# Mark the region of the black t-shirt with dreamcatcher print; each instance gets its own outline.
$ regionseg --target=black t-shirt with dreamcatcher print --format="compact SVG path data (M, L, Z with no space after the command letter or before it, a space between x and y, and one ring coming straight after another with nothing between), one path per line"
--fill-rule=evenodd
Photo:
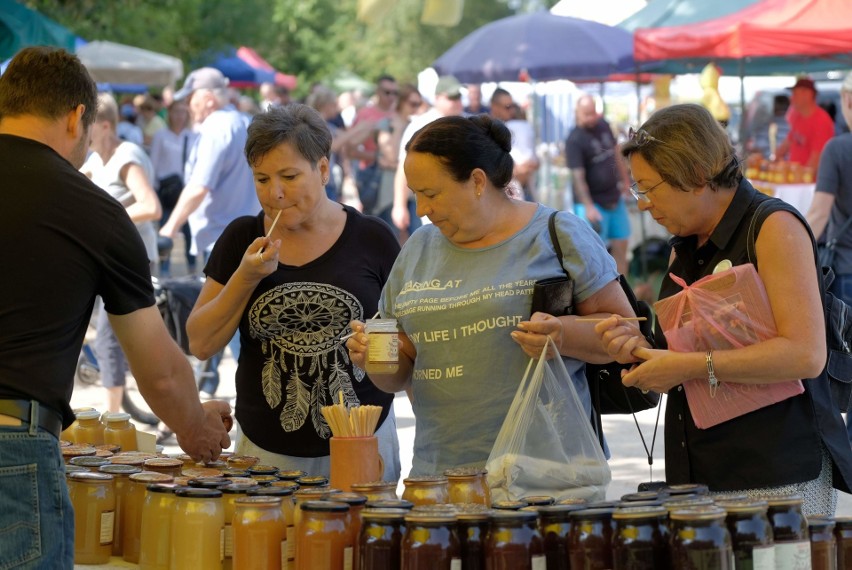
M275 272L261 281L249 298L239 326L241 348L236 378L236 416L244 433L251 441L270 452L299 457L318 457L328 455L330 431L320 411L320 407L337 402L341 391L347 404L381 405L383 409L379 426L385 420L394 397L377 389L362 370L353 367L344 344L339 339L350 332L349 322L354 319L364 321L376 312L379 296L399 250L398 242L384 222L361 214L348 206L342 206L346 212L347 219L341 236L329 250L315 260L298 267L280 264ZM236 218L225 230L212 251L205 273L219 283L226 283L237 268L249 243L264 234L263 217L261 212L258 216Z

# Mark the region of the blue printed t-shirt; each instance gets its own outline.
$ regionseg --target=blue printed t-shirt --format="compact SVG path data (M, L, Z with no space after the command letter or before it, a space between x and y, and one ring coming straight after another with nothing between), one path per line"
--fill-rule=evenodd
M532 220L519 233L496 245L475 249L458 248L445 238L436 226L424 226L412 235L401 251L382 294L379 308L383 317L395 317L418 351L413 372L413 406L416 422L412 475L441 473L444 469L469 465L484 466L529 361L510 335L520 322L529 318L535 281L564 275L548 233L549 208L540 205ZM556 227L564 258L563 264L575 281L574 300L581 303L618 277L614 262L596 233L582 220L569 212L557 215ZM590 412L589 396L582 361L563 358L584 406Z

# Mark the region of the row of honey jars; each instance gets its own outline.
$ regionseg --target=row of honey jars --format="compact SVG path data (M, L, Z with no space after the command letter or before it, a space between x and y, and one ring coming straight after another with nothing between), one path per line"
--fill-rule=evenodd
M63 433L71 441L79 445L87 444L93 446L97 446L109 444L117 446L123 451L133 451L138 449L136 438L136 427L130 420L130 415L123 412L101 414L95 409L83 409L76 413L76 422Z
M487 506L491 506L491 494L486 479L487 472L479 468L455 468L446 470L443 475L419 476L410 477L403 480L404 486L403 499L408 500L417 505L460 503L482 504Z

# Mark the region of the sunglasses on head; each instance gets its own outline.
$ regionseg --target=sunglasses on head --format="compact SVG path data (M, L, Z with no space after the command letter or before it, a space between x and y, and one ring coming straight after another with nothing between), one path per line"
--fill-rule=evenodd
M649 134L646 130L642 129L635 130L631 127L628 132L628 136L630 141L635 143L638 147L642 147L650 143L658 143L663 144L663 142Z

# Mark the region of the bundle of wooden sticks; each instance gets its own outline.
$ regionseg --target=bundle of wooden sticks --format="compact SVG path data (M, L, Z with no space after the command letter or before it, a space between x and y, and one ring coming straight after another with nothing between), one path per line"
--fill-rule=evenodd
M321 411L327 422L334 437L366 437L374 434L382 410L380 406L369 405L355 406L348 409L343 402L342 392L339 403L329 406L322 406Z

